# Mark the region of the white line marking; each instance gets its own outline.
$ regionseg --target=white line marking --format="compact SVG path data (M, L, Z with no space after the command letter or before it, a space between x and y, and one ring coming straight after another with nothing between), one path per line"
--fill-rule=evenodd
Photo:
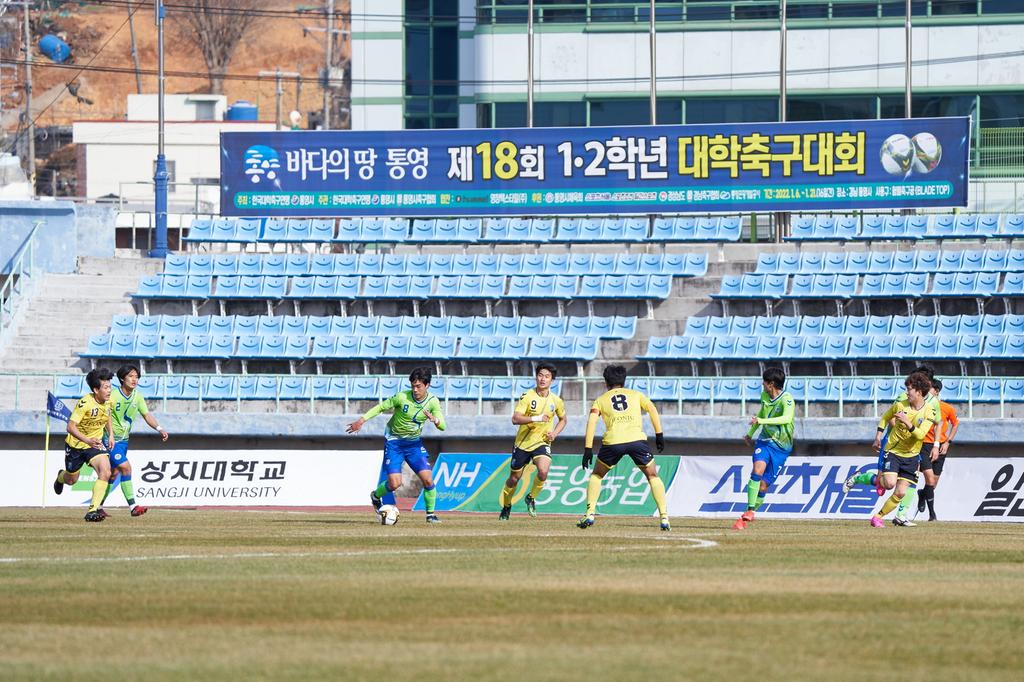
M462 551L455 549L417 549L413 550L370 550L331 552L270 552L227 554L196 554L112 557L0 557L0 563L27 563L34 562L57 563L68 563L89 562L94 563L117 562L152 561L213 560L260 558L358 557L364 556L451 553Z

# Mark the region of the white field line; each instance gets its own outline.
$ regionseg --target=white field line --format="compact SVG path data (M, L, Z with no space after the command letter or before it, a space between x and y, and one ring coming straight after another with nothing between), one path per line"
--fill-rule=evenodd
M33 563L115 563L122 562L216 560L292 558L347 558L406 555L471 553L490 552L517 553L521 552L580 551L580 548L559 547L555 548L522 548L448 549L368 550L327 552L258 552L227 554L189 554L113 557L0 557L0 564ZM634 551L641 548L655 548L698 549L719 546L716 541L698 538L675 536L640 539L647 541L655 541L655 545L635 544L630 546L606 548L611 551ZM627 536L602 536L622 539ZM547 537L562 537L555 534ZM676 543L690 543L682 546Z

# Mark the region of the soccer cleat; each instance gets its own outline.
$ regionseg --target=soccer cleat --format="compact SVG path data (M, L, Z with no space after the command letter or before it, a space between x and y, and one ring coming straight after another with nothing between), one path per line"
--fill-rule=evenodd
M870 525L873 527L878 528L884 527L884 522L881 518L877 516L873 516L870 521Z
M503 506L500 512L499 517L499 521L508 521L510 517L511 506Z
M747 525L742 517L737 519L732 526L732 530L742 530L746 529Z
M436 514L431 513L426 515L425 520L428 523L441 523L441 521Z
M843 484L844 493L850 493L855 486L856 485L855 476L849 476Z
M918 524L904 518L896 517L892 520L893 526L908 527L914 527Z
M53 482L53 488L54 492L58 495L62 494L64 487L64 483L58 478Z
M536 506L536 502L534 498L528 494L525 498L525 503L527 508L528 514L532 517L537 517Z
M875 490L878 497L882 497L885 494L886 490L880 483L876 483Z
M670 522L668 517L661 517L660 526L661 531L671 531L671 527Z
M937 521L938 519L935 513L931 513L929 516L928 521L931 522Z
M370 495L371 503L375 511L379 511L383 503L381 498L377 495L375 489Z
M753 510L748 510L744 512L741 516L741 518L744 522L749 523L753 522L755 519L755 515Z
M585 516L578 520L577 527L581 529L585 529L590 527L594 525L595 521L593 516Z
M102 516L104 520L105 519L109 517L109 514L102 507L97 510Z
M918 513L923 513L926 508L926 501L923 496L918 493L917 508Z
M131 509L131 517L136 517L144 515L148 510L148 508L140 505L137 505Z
M86 514L83 519L88 522L99 522L103 521L106 517L101 513L101 510L95 510L87 513Z

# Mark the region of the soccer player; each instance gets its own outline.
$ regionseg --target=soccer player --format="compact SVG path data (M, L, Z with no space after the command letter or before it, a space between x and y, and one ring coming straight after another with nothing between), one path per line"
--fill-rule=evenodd
M884 448L885 462L881 471L877 474L866 472L849 477L844 484L844 489L847 493L857 484L875 485L894 492L884 503L879 512L872 516L870 523L874 527L884 527L883 517L896 508L905 495L910 485L916 485L921 445L926 434L935 425L933 411L926 401L926 397L931 389L931 382L926 373L914 372L906 380L907 403L895 402L883 416L883 421L888 422L891 418L896 417L896 424L891 428Z
M132 468L127 456L129 439L134 421L139 415L152 428L159 433L163 442L168 440L169 435L149 411L145 399L136 388L141 374L139 368L133 365L127 364L118 369L116 375L119 379L120 385L117 391L112 391L112 414L114 441L109 453L111 462L111 475L104 501L114 489L115 479L120 475L120 488L130 509L131 517L137 517L147 513L147 508L135 503L132 479Z
M586 496L586 515L578 521L577 526L584 529L594 525L602 478L625 456L629 456L646 477L659 512L661 530L668 532L671 528L667 512L665 487L660 477L643 428L642 412L647 412L655 432L656 449L660 454L665 447L659 413L653 403L642 392L624 388L627 372L623 365L609 365L603 372L607 391L593 402L586 431L582 468L589 468L593 460L593 442L598 419L604 420L605 430L596 463L589 478Z
M536 468L536 475L533 486L524 499L530 517L536 517L536 499L545 484L551 461L551 445L567 424L563 400L549 389L557 374L556 367L547 363L540 363L535 371L536 386L522 394L512 417L512 423L519 426L514 444L509 474L502 492L502 508L498 520L509 520L513 497L527 463L532 462ZM552 419L557 416L558 422L552 427Z
M413 370L409 377L411 389L400 392L372 408L357 420L348 425L347 432L351 434L358 433L366 421L384 412L394 412L385 429L384 461L387 475L371 493L371 501L375 509L379 509L382 504L381 498L389 491L393 493L402 485L402 463L406 461L422 482L427 523L437 523L441 521L435 513L436 493L427 451L422 444L421 435L424 424L429 421L440 431L444 431L446 427L438 398L428 392L433 373L426 367L420 367Z
M959 427L958 414L954 407L941 399L942 382L933 378L933 392L939 403L941 419L941 424L935 427L925 438L925 444L920 455L921 467L925 480L925 485L918 496L918 512L923 513L927 505L929 513L929 522L938 520L934 509L934 491L941 477L949 447L955 437ZM951 427L947 435L947 425ZM929 448L929 442L934 446Z
M769 367L762 373L763 389L760 399L761 405L757 414L750 419L750 427L743 439L747 445L754 448L752 473L747 485L747 509L732 526L734 530L744 530L755 518L755 512L764 502L767 490L777 478L793 448L795 405L792 395L784 389L786 375L780 367ZM756 441L751 438L759 428L761 432Z
M101 506L110 480L110 462L107 450L103 442L104 430L108 435L108 442L114 442L113 426L111 416L111 372L105 368L91 370L86 376L86 382L91 392L79 400L68 421L65 445L65 468L59 471L53 485L55 494L61 494L65 485L74 485L78 480L81 468L86 464L92 467L98 477L93 486L91 502L84 519L88 522L101 522L107 517Z

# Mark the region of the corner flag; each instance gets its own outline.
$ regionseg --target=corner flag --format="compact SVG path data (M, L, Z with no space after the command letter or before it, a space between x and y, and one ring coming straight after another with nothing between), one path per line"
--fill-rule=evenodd
M46 486L48 466L48 457L50 437L50 421L51 417L66 423L70 420L71 412L64 403L48 391L47 396L45 433L43 479L43 505L45 508L46 498Z

